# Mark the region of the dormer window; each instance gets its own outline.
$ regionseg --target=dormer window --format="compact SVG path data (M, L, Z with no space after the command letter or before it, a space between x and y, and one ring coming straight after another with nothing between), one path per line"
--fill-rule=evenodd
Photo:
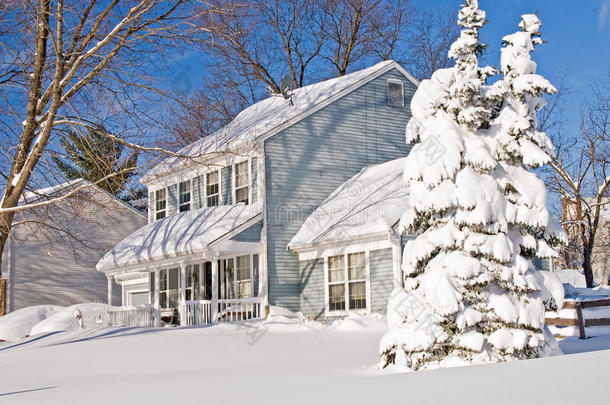
M206 174L206 192L207 206L215 206L219 205L219 171L215 171Z
M394 107L404 107L404 91L403 82L399 80L393 80L391 79L387 81L387 91L388 105Z
M248 204L249 200L249 174L248 161L244 161L235 165L235 203L239 204L240 203Z
M166 217L166 206L167 202L166 193L166 188L155 191L155 221Z
M179 183L179 212L184 212L190 210L191 202L191 185L190 180Z

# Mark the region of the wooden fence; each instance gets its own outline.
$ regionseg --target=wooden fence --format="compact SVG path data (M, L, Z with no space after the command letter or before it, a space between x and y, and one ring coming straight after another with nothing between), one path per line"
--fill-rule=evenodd
M603 307L610 307L610 299L596 299L594 300L588 300L584 301L570 300L565 301L562 309L575 309L576 315L574 318L546 318L545 322L547 325L562 326L577 326L579 330L579 339L586 339L585 327L598 326L610 326L610 317L585 319L583 312L583 309Z

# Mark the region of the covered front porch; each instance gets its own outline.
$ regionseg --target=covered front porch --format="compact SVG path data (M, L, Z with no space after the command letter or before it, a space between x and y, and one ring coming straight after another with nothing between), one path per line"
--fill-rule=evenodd
M266 266L263 251L261 214L251 206L223 206L207 208L193 212L183 213L149 224L115 246L98 264L98 269L106 274L109 284L108 292L111 297L114 280L123 285L136 285L140 288L123 294L123 307L110 310L109 324L129 326L191 325L206 324L217 322L263 318L266 314L267 300Z

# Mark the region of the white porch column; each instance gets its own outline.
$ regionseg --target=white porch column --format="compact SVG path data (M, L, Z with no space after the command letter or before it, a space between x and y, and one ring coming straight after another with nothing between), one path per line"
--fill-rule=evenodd
M113 288L113 276L107 276L107 297L108 305L112 306Z
M153 302L155 310L156 315L155 316L155 327L159 327L161 322L160 317L160 269L156 267L153 268L154 280L154 291Z
M217 258L211 258L212 268L212 284L211 282L212 288L211 313L211 319L213 323L216 319L218 308L218 262Z
M266 174L266 160L265 155L263 152L259 169L260 189L263 211L263 228L261 236L261 240L263 244L263 249L261 253L261 266L259 270L261 274L262 281L261 286L261 295L263 298L263 303L265 318L268 312L269 306L269 290L268 261L268 242L267 233L268 229L269 213L267 209Z
M181 305L185 305L186 299L186 266L185 262L180 262L180 301Z
M180 288L179 292L180 308L179 312L180 318L180 324L183 325L185 324L185 318L184 320L185 315L184 311L186 302L186 264L183 260L180 264Z

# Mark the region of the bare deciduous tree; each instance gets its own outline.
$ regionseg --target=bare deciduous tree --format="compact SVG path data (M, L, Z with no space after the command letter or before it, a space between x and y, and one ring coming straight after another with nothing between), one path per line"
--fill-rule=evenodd
M608 131L610 120L610 79L606 84L596 90L594 102L585 104L581 116L580 133L576 136L567 136L559 131L555 131L553 141L557 149L556 155L550 164L546 174L550 190L561 196L562 204L562 221L569 238L569 244L564 254L565 265L570 266L576 261L580 259L588 288L594 285L593 259L595 247L605 243L597 237L607 234L599 231L603 223L602 213L608 203L610 183L610 140ZM541 122L549 122L546 118Z
M390 59L394 53L398 44L404 37L414 11L408 0L395 0L391 1L373 0L328 0L323 3L322 9L324 16L324 33L327 38L324 45L323 57L330 62L339 76L345 75L351 67L359 61L371 55L375 55L382 60Z
M246 107L269 96L269 92L279 92L279 82L284 75L289 75L297 87L344 74L368 64L392 58L408 60L408 54L411 19L416 12L408 0L311 0L299 1L259 0L247 2L216 0L206 5L200 24L210 33L202 43L202 49L209 62L202 88L189 97L183 97L185 101L174 104L169 118L172 123L165 145L174 149L210 134L227 123ZM448 49L439 52L446 54Z
M54 137L61 137L62 131L69 128L77 132L91 127L91 118L114 117L135 126L154 115L143 107L147 98L161 93L154 87L149 64L161 61L165 50L201 31L191 31L190 22L194 14L191 0L162 1L158 0L108 1L103 3L92 0L77 3L45 0L14 0L1 3L0 18L11 23L0 30L0 90L3 96L0 106L3 116L0 126L3 138L2 167L6 167L8 174L4 174L4 188L0 206L0 257L9 236L15 213L21 210L52 203L54 199L30 204L19 202L33 175L51 167L45 155L53 146ZM147 148L142 138L130 143L112 133L106 135L133 148L161 152L162 148Z
M208 6L207 12L203 14L201 23L211 35L203 44L205 49L215 60L233 70L246 81L251 80L263 82L272 92L279 92L279 81L284 74L289 74L297 86L303 86L308 66L319 54L323 40L321 29L323 23L318 15L319 1L315 0L296 1L260 0L250 2L226 1L216 0Z
M407 65L410 71L419 81L430 77L434 71L451 66L453 62L448 56L448 51L452 43L456 40L459 35L459 28L456 23L457 15L447 13L439 9L431 11L423 11L418 12L413 21L411 30L409 36L409 49Z

